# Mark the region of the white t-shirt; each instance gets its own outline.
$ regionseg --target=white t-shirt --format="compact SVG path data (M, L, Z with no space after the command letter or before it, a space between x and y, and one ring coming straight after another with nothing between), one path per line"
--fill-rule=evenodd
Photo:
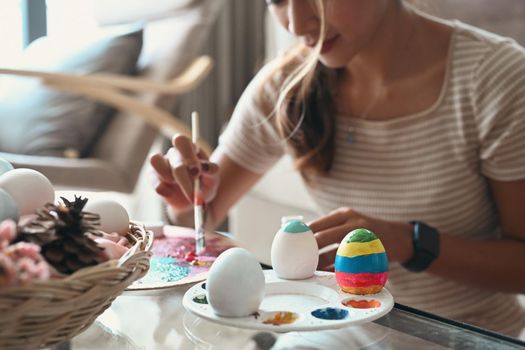
M444 85L436 103L425 111L384 121L365 120L338 116L336 128L336 151L332 170L328 176L315 178L312 184L305 184L322 215L345 205L372 217L400 221L419 220L452 235L475 239L497 238L500 228L495 205L491 199L487 179L506 181L525 179L525 50L513 41L455 21ZM525 313L515 296L476 288L426 273L410 273L396 263L390 264L389 288L397 302L516 336L525 325ZM261 84L267 70L263 69L245 91L226 130L221 137L219 146L233 161L254 172L262 173L269 169L288 149L257 102ZM348 142L349 127L353 129L353 143ZM508 276L523 279L525 276Z

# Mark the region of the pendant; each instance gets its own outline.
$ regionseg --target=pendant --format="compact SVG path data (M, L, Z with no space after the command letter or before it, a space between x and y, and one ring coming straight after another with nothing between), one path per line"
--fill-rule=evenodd
M349 144L353 144L354 142L354 137L355 139L354 131L355 131L353 127L349 127L348 129L347 138L347 143Z

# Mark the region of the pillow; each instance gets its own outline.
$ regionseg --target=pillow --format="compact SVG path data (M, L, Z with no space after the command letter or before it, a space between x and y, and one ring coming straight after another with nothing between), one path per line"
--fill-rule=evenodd
M10 153L55 156L64 156L71 154L87 155L98 137L109 122L114 110L110 107L78 95L65 93L42 85L38 79L8 76L4 78L0 95L0 151ZM38 70L54 72L73 72L82 74L97 73L135 74L137 62L142 46L142 30L136 28L117 34L107 35L81 40L75 40L56 37L44 37L34 42L24 51L20 69Z

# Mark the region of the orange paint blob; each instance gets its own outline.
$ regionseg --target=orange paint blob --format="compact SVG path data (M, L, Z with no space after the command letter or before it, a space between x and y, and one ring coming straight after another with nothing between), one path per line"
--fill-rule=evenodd
M350 307L362 309L377 308L381 306L381 302L377 300L371 299L373 300L348 300L343 302L343 305Z
M265 324L279 325L286 324L290 324L296 321L298 318L297 314L290 312L277 312L277 313L273 315L274 316L262 322Z

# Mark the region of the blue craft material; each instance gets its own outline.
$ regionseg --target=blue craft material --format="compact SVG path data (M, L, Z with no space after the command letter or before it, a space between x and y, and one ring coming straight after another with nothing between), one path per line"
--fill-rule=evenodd
M152 256L150 263L150 269L146 275L139 281L142 283L157 283L161 282L165 283L170 282L175 282L180 280L184 278L189 275L190 270L190 266L181 266L175 258L170 257L166 257Z

